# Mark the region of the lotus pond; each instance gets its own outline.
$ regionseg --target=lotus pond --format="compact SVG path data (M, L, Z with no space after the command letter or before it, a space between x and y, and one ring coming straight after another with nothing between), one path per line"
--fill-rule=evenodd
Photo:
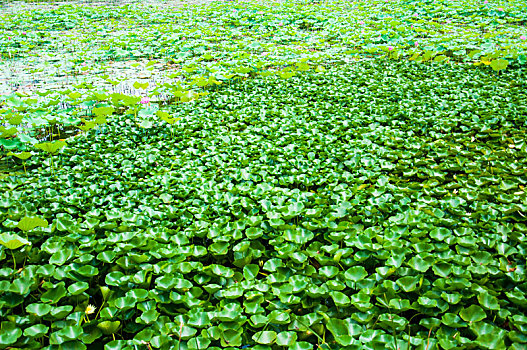
M367 349L525 349L527 345L527 284L526 279L527 187L527 8L524 1L312 1L82 2L1 2L0 7L0 322L0 349L252 349L256 350Z

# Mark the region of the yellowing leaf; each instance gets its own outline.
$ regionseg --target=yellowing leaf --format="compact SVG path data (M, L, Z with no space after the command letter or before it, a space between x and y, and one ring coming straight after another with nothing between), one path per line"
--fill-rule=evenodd
M66 146L66 142L62 141L56 141L52 142L46 142L40 143L35 145L35 148L40 149L46 152L51 153L55 153L61 148L65 146Z
M30 243L29 241L23 238L16 234L3 233L1 234L0 235L0 244L11 250L16 249L24 245L29 245Z
M33 229L37 227L46 227L48 226L48 222L44 219L36 217L25 217L21 219L17 225L18 228L23 231L28 231Z
M32 153L29 152L25 152L17 153L10 152L6 155L10 156L14 156L22 160L25 160L32 156Z
M115 110L113 107L106 106L108 107L98 107L93 109L93 114L98 117L101 116L107 116L112 114Z
M493 60L490 64L492 69L496 71L498 71L506 69L509 63L507 60L503 59L496 59L498 60Z

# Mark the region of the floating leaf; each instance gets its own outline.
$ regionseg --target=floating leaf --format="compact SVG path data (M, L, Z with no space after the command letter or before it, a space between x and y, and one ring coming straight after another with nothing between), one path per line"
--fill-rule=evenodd
M276 341L277 337L277 333L273 331L262 331L255 333L252 338L254 341L260 344L265 344L267 345L272 344Z
M37 324L32 326L25 329L23 334L28 337L35 338L39 338L47 334L49 329L49 327L43 324Z
M285 331L277 334L276 339L276 344L280 346L288 347L294 345L297 339L297 333L295 332L289 331Z
M102 321L97 324L97 328L98 328L105 334L115 334L119 328L121 323L119 322L121 321Z
M357 266L350 268L346 271L344 275L346 279L355 282L359 281L363 279L368 276L368 274L365 268L361 266Z
M486 314L481 307L480 307L476 305L472 305L467 308L462 309L459 313L459 315L464 321L471 322L475 322L480 321L486 318Z

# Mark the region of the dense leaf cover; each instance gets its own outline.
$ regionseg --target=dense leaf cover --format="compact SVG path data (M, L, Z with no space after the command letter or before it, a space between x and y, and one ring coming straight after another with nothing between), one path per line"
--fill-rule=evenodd
M55 157L55 170L37 165L48 157L33 156L28 162L28 175L6 178L2 184L3 240L11 239L15 246L2 247L1 291L2 344L38 348L43 335L49 335L49 344L71 344L72 348L107 344L107 349L126 349L126 344L171 349L208 349L232 347L312 349L315 344L328 349L426 348L457 348L522 349L525 343L525 276L526 154L525 131L527 104L524 71L511 71L497 78L474 68L378 61L335 67L323 73L306 73L288 80L276 77L260 78L228 85L195 102L174 106L173 115L183 119L171 125L155 120L146 128L137 124L131 114L120 115L103 127L72 139ZM50 222L34 222L24 217L40 217ZM89 314L88 304L95 305L96 314Z
M190 5L142 2L119 7L40 4L11 12L0 7L0 260L0 349L295 349L523 349L527 346L526 219L527 42L525 2L512 0L506 6L486 1L368 1L214 2Z

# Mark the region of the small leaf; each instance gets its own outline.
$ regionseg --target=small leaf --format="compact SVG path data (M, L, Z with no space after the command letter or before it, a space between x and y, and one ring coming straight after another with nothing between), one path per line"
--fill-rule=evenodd
M269 345L274 343L277 337L277 333L273 331L262 331L255 333L252 338L256 343L262 344Z
M331 292L330 293L330 297L331 296L336 306L342 307L350 305L351 301L349 297L343 293L338 291L333 291Z
M152 128L154 124L153 123L152 121L147 120L143 120L139 125L140 127L148 129Z
M285 331L277 334L276 340L276 344L280 346L288 347L293 345L296 342L297 338L297 333L295 332L289 331Z
M52 288L51 288L42 294L40 298L42 302L55 304L61 299L66 296L67 293L64 282L60 282Z
M365 278L368 274L365 268L361 266L357 266L349 268L346 272L345 271L344 277L348 280L355 282L359 281Z
M499 302L497 297L491 295L487 292L483 292L478 295L478 300L480 304L481 305L485 308L491 310L499 310L500 308Z
M103 333L108 335L116 333L120 326L120 321L102 321L104 322L100 322L97 326Z
M418 282L419 282L419 277L415 276L404 276L406 277L399 278L396 282L396 284L400 287L406 292L410 292L416 290Z
M408 265L414 269L420 272L425 272L429 269L432 264L427 262L418 255L415 255L408 263Z

